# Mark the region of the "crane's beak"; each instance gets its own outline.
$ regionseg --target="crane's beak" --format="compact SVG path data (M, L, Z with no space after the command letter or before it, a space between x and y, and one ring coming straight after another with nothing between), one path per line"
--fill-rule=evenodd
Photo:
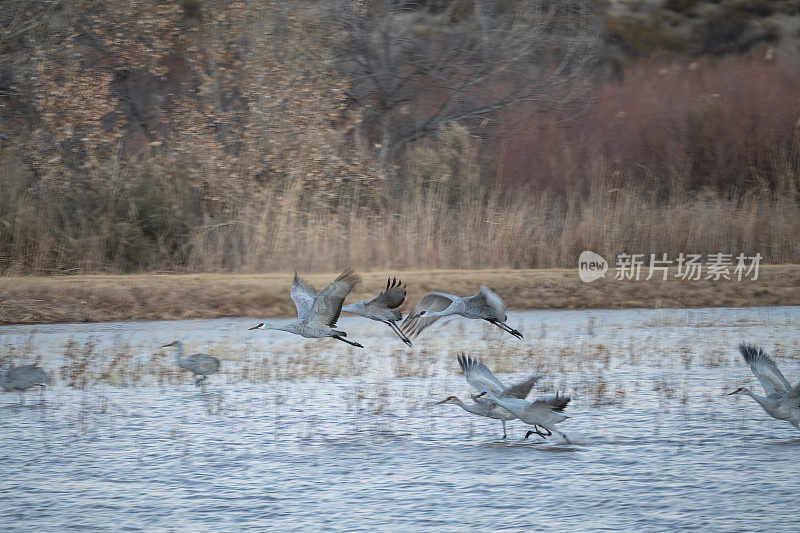
M448 396L448 397L444 399L441 401L436 402L432 402L428 405L432 406L439 405L449 403L451 400L458 401L458 398L455 396Z
M740 390L735 390L737 391L734 391L726 395L732 395L736 394L740 392Z
M264 323L259 323L259 324L253 327L249 328L249 330L252 330L262 328L264 325Z

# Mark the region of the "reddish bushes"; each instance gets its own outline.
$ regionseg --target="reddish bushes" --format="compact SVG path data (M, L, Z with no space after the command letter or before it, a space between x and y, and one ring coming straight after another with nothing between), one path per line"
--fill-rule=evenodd
M604 81L595 89L596 100L585 113L570 120L564 111L552 112L503 131L489 148L489 156L496 167L498 178L503 185L521 184L567 192L583 191L593 179L610 188L647 183L666 196L674 192L709 188L732 198L755 186L775 188L789 164L794 164L795 132L800 112L800 77L792 66L756 57L730 57L713 62L705 61L688 65L666 65L653 62L636 64L625 70L620 79Z

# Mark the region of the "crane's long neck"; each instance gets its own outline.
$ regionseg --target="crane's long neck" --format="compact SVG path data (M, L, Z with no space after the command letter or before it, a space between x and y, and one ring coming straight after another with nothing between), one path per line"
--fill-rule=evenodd
M284 331L291 332L295 332L293 327L295 323L292 322L287 324L273 324L265 323L260 329L267 329Z
M180 364L183 360L183 350L184 350L182 342L177 342L174 346L176 349L176 355L175 353L176 361Z
M769 408L773 407L773 406L769 399L765 397L760 396L753 393L749 390L745 390L741 393L748 395L756 401L766 410Z
M475 404L470 405L466 404L459 399L452 400L452 402L459 406L466 411L475 414L482 414L478 408Z

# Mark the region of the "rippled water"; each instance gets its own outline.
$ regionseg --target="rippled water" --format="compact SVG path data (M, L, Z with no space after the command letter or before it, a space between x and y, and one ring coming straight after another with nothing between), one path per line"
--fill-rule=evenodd
M32 391L20 407L16 393L0 394L0 520L3 530L126 529L284 530L327 529L435 530L522 529L662 531L666 529L777 531L800 531L800 431L769 417L751 399L724 396L740 385L758 386L735 348L742 340L765 346L792 383L800 379L800 308L652 311L537 311L511 314L509 323L527 335L521 342L489 326L461 320L425 332L409 351L383 325L348 317L340 325L367 347L360 351L334 341L307 340L279 332L246 331L252 320L0 327L0 357L12 364L39 362L54 374L43 405ZM562 428L576 443L522 439L526 429L520 422L509 423L509 439L501 441L501 423L467 414L454 405L430 407L431 401L470 393L454 359L460 349L479 356L507 382L533 372L546 372L541 394L560 389L574 397ZM188 375L174 371L172 360L159 346L177 338L221 358L223 373L211 377L204 390L193 386ZM69 385L77 351L91 350L92 373L80 388ZM115 382L114 371L126 374L124 383Z

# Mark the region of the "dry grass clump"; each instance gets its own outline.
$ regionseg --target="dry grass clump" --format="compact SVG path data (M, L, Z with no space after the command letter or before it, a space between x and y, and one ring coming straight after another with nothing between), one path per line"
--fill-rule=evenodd
M348 348L343 351L337 351L321 356L314 350L307 347L299 352L270 354L257 360L230 360L236 356L227 351L225 366L231 368L230 373L238 378L254 383L258 383L272 380L291 381L309 379L332 379L344 376L363 376L369 371L370 354L364 350L359 351Z
M141 383L151 383L156 382L160 384L174 383L178 381L178 371L171 363L173 359L156 354L145 356L128 341L101 342L97 337L91 337L82 343L69 339L63 349L62 362L59 371L59 375L63 383L78 389L87 389L99 384L105 384L117 387L137 386Z
M603 374L598 374L591 379L581 380L571 384L570 393L574 398L578 399L592 407L599 407L608 406L623 407L627 393L625 384L613 384L609 383Z

